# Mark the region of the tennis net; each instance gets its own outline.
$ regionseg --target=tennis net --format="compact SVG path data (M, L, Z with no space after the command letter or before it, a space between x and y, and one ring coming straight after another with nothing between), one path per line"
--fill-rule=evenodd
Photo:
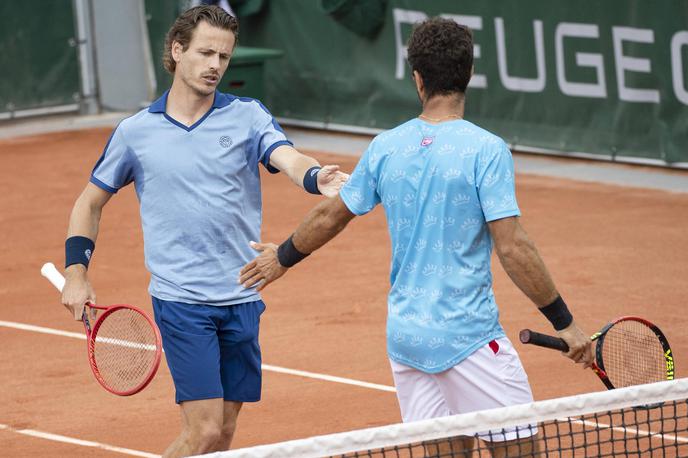
M653 457L688 457L688 378L562 398L423 421L360 430L206 455L213 458L312 457L410 457L479 457L498 456L521 457L610 457L614 456Z

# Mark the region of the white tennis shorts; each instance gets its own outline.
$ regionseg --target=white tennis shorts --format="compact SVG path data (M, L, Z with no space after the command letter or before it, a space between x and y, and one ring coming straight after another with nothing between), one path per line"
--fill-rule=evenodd
M533 402L533 398L528 379L517 353L508 338L504 337L492 341L479 349L455 366L441 373L430 374L390 360L403 422L409 422ZM529 437L537 432L536 425L525 425L518 428L518 435L515 428L503 430L482 431L478 433L481 439L494 442Z

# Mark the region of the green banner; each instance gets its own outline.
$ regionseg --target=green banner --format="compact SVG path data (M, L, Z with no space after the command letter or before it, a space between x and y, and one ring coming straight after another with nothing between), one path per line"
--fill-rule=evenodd
M440 14L472 27L475 41L475 73L467 94L466 118L500 135L517 148L600 155L625 160L651 159L654 163L688 163L688 7L684 0L659 0L655 3L636 0L579 1L551 0L506 1L396 0L346 0L338 2L307 0L275 0L260 14L240 19L242 45L278 48L286 52L283 59L266 63L266 105L279 117L322 123L335 128L339 125L382 129L392 127L418 114L419 106L405 59L405 44L414 23ZM339 11L333 11L332 3L340 4Z
M75 38L76 34L72 0L55 0L47 2L0 2L0 66L3 70L0 80L0 113L22 110L76 104L79 99L79 72L76 42Z

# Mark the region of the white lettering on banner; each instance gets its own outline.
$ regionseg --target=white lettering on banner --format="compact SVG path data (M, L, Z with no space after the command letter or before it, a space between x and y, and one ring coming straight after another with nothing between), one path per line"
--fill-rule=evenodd
M602 55L598 53L585 53L579 52L575 53L576 63L579 67L592 67L596 69L596 83L579 83L571 82L566 79L565 59L564 50L564 38L569 37L592 38L599 38L599 26L592 24L570 23L561 23L556 27L555 38L556 64L557 81L562 92L567 95L582 97L593 97L606 98L607 94L604 67Z
M509 75L507 67L506 44L504 29L504 22L502 18L495 17L496 40L499 72L500 78L504 87L512 91L533 92L541 92L545 87L546 82L545 57L543 31L543 22L539 20L533 20L533 26L535 42L535 50L537 73L537 78L532 78L514 77Z
M445 14L441 14L442 17L453 20L459 24L464 25L473 30L482 30L482 17L476 16ZM469 87L478 88L487 88L487 79L485 75L474 73L469 83ZM481 49L479 44L475 44L474 40L473 54L475 59L480 58L481 54Z
M626 86L625 77L625 71L629 71L651 73L651 68L650 59L642 58L629 57L623 54L623 42L628 41L642 43L654 43L654 31L649 29L642 29L627 27L612 27L613 43L615 57L617 81L619 96L621 100L632 102L644 102L659 103L660 99L659 91L652 89L642 89L630 88Z
M605 66L605 56L600 52L575 52L575 66L595 73L594 82L577 82L567 78L566 58L567 40L571 38L600 40L600 33L606 37L606 31L601 32L598 24L565 22L552 24L554 28L554 56L546 56L542 20L533 19L534 49L514 49L512 59L534 54L536 65L536 77L517 77L509 74L504 21L503 17L494 17L495 41L498 73L503 87L510 91L537 93L545 90L547 77L546 58L555 65L557 82L562 94L575 97L609 98L606 76L611 70ZM653 30L623 26L611 26L616 80L619 100L629 102L660 103L660 87L632 87L633 83L627 82L627 72L646 73L648 78L658 82L658 75L652 75L652 64L650 56L658 52L656 47L648 48L648 57L624 55L624 45L629 42L655 45L655 35ZM671 38L670 51L673 91L677 100L684 105L688 105L688 74L685 69L686 65L685 51L688 46L688 31L677 31ZM429 18L428 14L423 11L393 8L396 57L395 79L402 80L407 76L407 55L406 41L409 35L402 36L402 26L416 24ZM491 19L480 16L444 13L440 16L452 20L473 30L483 30L484 22ZM484 89L488 87L488 74L474 74L469 84L471 88ZM483 53L489 61L495 58L488 36L489 52L482 53L487 45L474 44L474 59L482 58ZM662 87L664 97L669 96L669 87ZM569 76L573 70L569 67Z
M674 35L671 41L672 78L674 91L677 98L683 104L688 105L688 91L685 84L686 76L683 72L684 66L683 67L682 50L682 46L688 46L688 31L681 31Z
M405 75L406 62L407 56L407 49L401 35L401 24L414 24L418 22L421 22L428 18L427 14L421 11L398 9L394 7L393 12L396 52L396 79L403 79Z

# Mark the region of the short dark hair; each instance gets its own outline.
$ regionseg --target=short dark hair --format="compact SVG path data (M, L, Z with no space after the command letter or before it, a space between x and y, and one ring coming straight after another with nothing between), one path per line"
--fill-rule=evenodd
M473 42L472 33L468 27L458 24L453 20L436 17L427 20L415 26L408 42L408 60L412 70L417 71L422 77L427 96L445 95L457 92L464 93L471 77L473 62Z
M176 67L176 63L172 57L171 52L172 45L175 40L182 45L184 51L187 50L192 37L193 32L201 21L206 21L209 25L223 29L232 31L236 40L238 40L239 28L238 22L236 18L227 13L224 9L214 5L202 5L188 9L179 16L167 33L165 41L165 46L163 56L163 63L164 67L169 73L174 74Z

